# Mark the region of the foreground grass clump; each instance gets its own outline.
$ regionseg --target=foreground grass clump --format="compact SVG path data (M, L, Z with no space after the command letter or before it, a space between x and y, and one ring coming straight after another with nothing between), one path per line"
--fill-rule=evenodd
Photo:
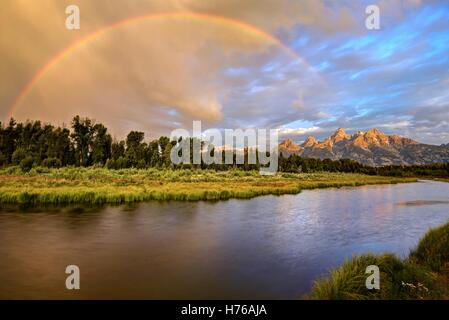
M420 242L415 250L410 254L410 259L416 263L427 267L436 272L445 271L449 271L449 223L439 227L428 232Z
M78 203L99 204L108 203L115 204L151 200L185 200L189 201L204 200L222 200L232 198L250 198L261 195L295 194L305 189L396 183L417 181L412 178L400 178L338 173L316 173L302 174L280 173L274 176L264 176L255 171L230 170L226 171L202 170L177 170L152 168L148 169L130 169L112 170L101 168L66 167L57 169L41 168L34 168L27 173L23 173L17 166L0 170L0 203L37 204L63 204Z
M391 254L377 255L368 254L354 257L350 260L345 261L342 266L331 272L329 279L323 279L315 282L310 295L310 299L441 299L449 299L449 223L441 227L429 231L421 240L416 248L407 259L402 260ZM367 290L365 283L368 274L364 272L368 265L377 265L380 270L380 290Z

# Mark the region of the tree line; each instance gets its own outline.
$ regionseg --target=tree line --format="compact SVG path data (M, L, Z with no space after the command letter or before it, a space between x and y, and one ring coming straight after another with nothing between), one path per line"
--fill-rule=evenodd
M12 119L6 124L0 123L0 166L19 165L23 171L28 171L34 166L54 167L75 166L101 166L111 169L161 167L175 167L226 170L233 166L246 170L260 170L260 165L258 161L254 164L248 164L248 149L244 149L244 164L237 164L235 152L233 164L208 164L202 163L198 165L185 164L174 166L169 158L172 147L178 143L165 136L149 141L145 141L144 133L139 131L130 131L124 140L113 139L105 126L90 119L75 116L70 123L70 128L45 124L40 121L27 121L22 123ZM278 171L296 173L302 172L306 173L324 171L333 172L362 173L372 175L449 177L449 164L438 164L414 166L398 166L370 167L348 159L332 160L328 159L304 158L297 155L292 155L288 157L278 157ZM190 145L193 149L193 139L189 138ZM212 148L211 155L217 152ZM226 155L222 152L223 160Z
M289 157L279 157L279 171L296 173L297 172L317 172L321 171L353 173L360 173L370 175L376 175L402 177L424 177L445 178L449 177L449 163L441 163L422 165L394 165L378 167L374 167L361 164L353 160L345 159L336 160L311 158L304 158L297 155L292 155Z
M42 123L41 121L28 121L24 123L11 119L7 125L0 124L0 166L19 165L24 169L28 169L35 165L47 167L78 166L106 166L110 168L144 167L169 165L169 157L172 144L168 138L164 137L148 142L144 142L144 132L130 131L124 140L114 140L104 125L100 123L96 123L90 119L77 116L72 120L70 125L71 129Z

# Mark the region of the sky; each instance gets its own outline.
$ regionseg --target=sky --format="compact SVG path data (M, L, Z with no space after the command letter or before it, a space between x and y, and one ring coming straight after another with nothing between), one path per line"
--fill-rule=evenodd
M203 128L279 128L282 137L301 142L310 134L322 139L341 126L351 133L375 127L387 133L404 135L422 142L434 144L449 143L449 1L403 0L358 1L348 0L124 0L2 0L0 16L0 120L5 123L11 115L18 120L36 119L67 126L74 115L87 116L105 124L114 136L122 139L131 129L144 131L147 137L159 137L179 128L191 129L193 120L201 120ZM365 7L372 4L380 7L380 30L367 30ZM80 30L68 30L65 25L67 6L73 4L80 8Z

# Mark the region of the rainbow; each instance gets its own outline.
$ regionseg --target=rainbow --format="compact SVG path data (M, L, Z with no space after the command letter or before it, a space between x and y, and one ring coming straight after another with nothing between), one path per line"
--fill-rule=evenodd
M113 23L86 35L68 46L58 53L39 69L30 80L22 89L13 102L11 106L8 118L12 117L14 112L39 81L55 67L74 52L80 48L87 45L93 41L110 32L119 28L130 25L139 23L145 21L154 20L154 21L170 19L192 20L201 22L205 22L230 27L238 28L256 37L260 37L273 44L283 49L289 55L295 59L303 60L297 53L277 38L270 34L250 24L241 21L226 17L215 15L201 13L187 12L171 12L167 13L155 13L132 17Z

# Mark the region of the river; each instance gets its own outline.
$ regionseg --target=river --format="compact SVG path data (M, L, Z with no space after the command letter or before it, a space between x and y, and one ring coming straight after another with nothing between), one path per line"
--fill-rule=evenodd
M422 181L409 184L368 186L353 188L309 190L296 195L265 196L247 200L231 200L216 202L149 202L130 207L111 207L92 209L72 208L24 210L6 208L0 209L0 299L91 298L184 299L299 299L310 290L313 281L355 254L370 252L392 252L405 257L428 229L449 221L449 183ZM69 291L65 287L65 267L73 264L80 268L81 289Z

